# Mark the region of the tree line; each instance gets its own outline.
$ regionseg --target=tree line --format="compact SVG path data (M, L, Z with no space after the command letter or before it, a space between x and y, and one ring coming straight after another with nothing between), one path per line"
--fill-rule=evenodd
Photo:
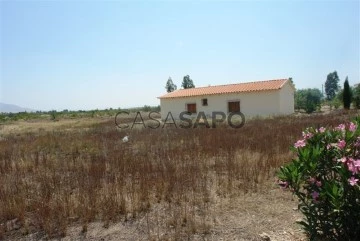
M328 74L324 85L325 87L325 97L323 92L316 88L300 89L295 91L295 109L300 110L300 109L304 110L308 113L311 113L315 111L320 109L322 103L328 104L331 108L333 107L337 109L343 104L344 109L350 109L352 103L354 108L360 109L360 84L354 85L352 88L349 83L348 77L346 77L343 84L343 88L339 85L340 79L338 76L337 71L335 71Z
M195 86L192 79L191 79L189 75L187 75L183 77L183 81L182 82L181 87L185 89L194 88L195 88ZM173 83L172 79L170 76L166 83L165 89L166 89L168 93L172 92L176 90L177 90L177 85Z

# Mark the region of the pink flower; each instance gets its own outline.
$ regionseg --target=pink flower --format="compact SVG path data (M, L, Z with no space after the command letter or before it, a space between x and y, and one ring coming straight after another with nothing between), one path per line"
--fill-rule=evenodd
M345 157L342 158L337 160L339 162L345 163L347 160L347 158Z
M351 132L355 132L357 128L357 125L352 122L350 122L349 129Z
M309 178L309 182L312 184L313 184L317 181L316 180L314 177L310 177L312 178Z
M288 187L289 183L286 181L282 181L280 179L278 183L282 189L286 189Z
M356 179L356 178L352 176L350 179L348 179L350 185L353 186L356 184L358 184L356 183L360 180L358 179Z
M350 171L354 174L360 173L360 159L354 160L356 159L350 158L349 157L349 162L347 164L349 172Z
M353 161L355 167L360 168L360 159L358 159L356 160Z
M306 145L305 140L298 140L294 145L295 148L304 147Z
M339 126L334 129L340 131L345 131L345 124L340 124Z
M313 191L311 195L314 200L317 200L319 197L319 193L315 191L314 192Z
M358 168L355 167L354 162L349 161L348 163L347 161L347 166L349 171L353 173L351 174L357 174L358 172Z
M302 133L304 140L311 139L309 138L313 137L313 134L309 132L302 132Z
M345 148L346 144L345 140L339 140L339 142L337 144L338 148L343 149Z
M319 130L320 133L324 133L326 130L326 128L322 127L320 127Z
M312 184L314 184L318 187L321 187L322 184L321 181L317 181L316 178L312 177L307 180Z

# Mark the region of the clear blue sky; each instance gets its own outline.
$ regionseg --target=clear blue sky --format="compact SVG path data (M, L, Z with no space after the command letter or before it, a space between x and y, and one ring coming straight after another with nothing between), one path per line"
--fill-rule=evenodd
M1 30L0 34L1 48L0 102L9 103L40 110L85 109L129 107L160 104L156 97L165 93L165 84L169 76L180 87L183 76L189 74L196 86L213 85L292 77L297 88L321 88L328 73L337 70L342 83L347 75L351 85L360 82L359 41L360 18L359 1L338 1L228 1L136 1L4 1L0 2Z

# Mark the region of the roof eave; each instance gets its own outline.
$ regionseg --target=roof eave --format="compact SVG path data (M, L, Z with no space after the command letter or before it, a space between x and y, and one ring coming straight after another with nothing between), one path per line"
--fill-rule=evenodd
M282 87L271 89L258 90L240 91L235 92L217 93L205 94L197 95L179 96L169 97L161 96L156 98L163 99L174 99L185 98L198 97L205 96L220 95L235 94L248 93L252 93L268 91L277 91L281 89L283 87L281 86Z

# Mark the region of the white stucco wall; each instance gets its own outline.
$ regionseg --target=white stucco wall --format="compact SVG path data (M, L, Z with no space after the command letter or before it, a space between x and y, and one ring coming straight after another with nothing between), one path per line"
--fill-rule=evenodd
M295 89L292 85L290 81L287 81L284 86L280 89L280 113L278 114L285 115L294 113L294 99Z
M213 111L221 111L228 114L228 102L239 100L240 102L240 111L244 114L246 118L253 116L263 116L287 114L293 113L293 105L294 101L291 87L286 84L285 88L280 90L284 91L275 90L271 91L262 91L247 93L228 94L216 95L201 96L181 98L160 99L161 111L162 118L164 121L169 111L175 119L179 119L180 112L187 111L186 106L189 103L196 103L197 112L203 111L210 117ZM208 106L202 106L202 98L208 98ZM192 115L196 117L197 113Z

